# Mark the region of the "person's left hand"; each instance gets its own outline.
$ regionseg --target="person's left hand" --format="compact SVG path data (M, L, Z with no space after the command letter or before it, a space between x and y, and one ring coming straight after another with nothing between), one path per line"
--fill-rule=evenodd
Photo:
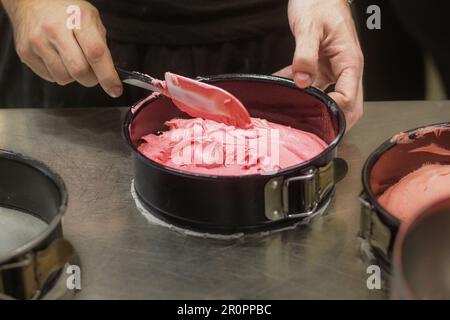
M350 9L346 0L289 0L288 15L291 28L296 41L296 47L292 64L274 74L293 79L298 87L304 88L310 85L323 89L336 82L334 91L329 94L344 111L347 122L347 129L351 128L362 115L363 111L363 89L362 84L363 58Z

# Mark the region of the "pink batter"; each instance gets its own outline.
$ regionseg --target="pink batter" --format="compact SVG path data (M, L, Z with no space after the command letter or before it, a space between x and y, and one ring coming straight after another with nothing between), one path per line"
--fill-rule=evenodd
M159 135L151 134L142 137L142 144L138 147L139 151L147 157L163 165L181 170L199 174L236 176L272 172L302 163L318 155L328 146L324 141L314 134L289 127L269 122L263 119L251 118L252 129L240 129L230 125L200 118L176 119L165 122L169 129Z
M389 188L379 197L378 201L386 210L398 218L403 221L410 219L424 211L435 204L450 198L450 165L438 164L425 164L425 165L403 177L400 181ZM440 147L439 152L446 151ZM417 152L423 150L414 150Z

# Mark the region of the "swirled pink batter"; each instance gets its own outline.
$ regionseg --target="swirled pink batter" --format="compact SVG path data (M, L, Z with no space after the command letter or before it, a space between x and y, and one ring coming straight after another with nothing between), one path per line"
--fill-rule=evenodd
M445 202L450 199L450 151L448 141L450 127L444 126L429 126L418 129L413 132L403 132L394 136L390 141L402 147L400 152L406 152L409 154L398 158L394 155L386 167L408 168L412 171L405 175L396 183L392 185L378 198L378 202L389 212L398 218L403 221L412 219L419 214L427 210L432 208L439 203ZM395 161L401 162L395 165Z
M293 166L309 160L318 155L329 146L324 141L314 134L256 118L251 118L252 129L240 129L230 125L200 118L191 119L174 119L165 123L170 130L155 134L150 134L142 137L142 142L138 148L140 152L150 159L166 166L193 173L225 176L236 176L272 172Z
M378 199L379 203L389 212L401 220L406 221L421 213L435 204L450 198L450 165L440 164L425 164L424 166L410 173L404 177L397 183L388 188ZM439 151L444 153L444 149L440 148Z

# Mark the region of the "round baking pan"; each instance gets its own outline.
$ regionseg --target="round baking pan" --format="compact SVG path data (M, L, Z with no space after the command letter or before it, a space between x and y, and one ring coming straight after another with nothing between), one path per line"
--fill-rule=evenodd
M334 101L321 91L313 88L299 89L291 80L270 76L240 74L201 77L197 80L213 84L230 92L243 102L252 117L256 117L316 134L330 145L324 151L314 158L301 164L270 174L257 174L241 176L217 176L191 173L164 166L147 158L137 150L142 136L166 130L165 122L174 118L189 118L186 114L178 110L168 98L161 96L152 96L132 107L124 120L123 131L126 142L131 148L134 160L134 186L139 199L148 210L162 219L172 224L197 231L222 234L230 234L240 232L255 232L288 226L317 213L332 196L335 183L344 177L347 169L346 163L336 157L338 145L345 131L345 117Z
M67 193L62 179L42 163L22 155L0 149L0 299L32 299L42 297L51 287L56 280L61 269L72 255L73 249L71 245L63 239L61 220L67 204Z
M391 298L408 300L415 299L450 299L450 283L448 280L448 272L450 265L450 198L432 206L411 220L401 224L398 234L395 241L393 253L393 274L391 282Z
M403 177L427 163L433 163L450 164L450 156L442 154L434 154L426 152L413 153L409 151L434 143L450 150L450 123L438 123L417 128L401 133L386 141L369 156L362 170L362 178L363 190L360 196L361 208L361 238L367 240L376 258L386 270L390 269L393 246L401 221L381 206L377 200L380 195Z

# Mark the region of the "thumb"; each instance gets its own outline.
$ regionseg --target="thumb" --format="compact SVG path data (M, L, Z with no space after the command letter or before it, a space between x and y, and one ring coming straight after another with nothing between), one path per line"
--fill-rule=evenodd
M292 66L288 66L274 73L273 74L273 75L281 77L290 78L288 79L293 79Z
M347 124L347 131L360 119L363 113L363 98L362 79L358 79L358 72L348 68L343 71L336 84L334 92L329 93L329 95L337 104L342 110L344 112Z
M294 55L292 67L292 71L294 76L293 78L297 86L301 88L307 87L312 85L316 76L318 68L319 56L319 52L320 40L318 36L313 33L306 34L300 33L296 38L296 47Z

